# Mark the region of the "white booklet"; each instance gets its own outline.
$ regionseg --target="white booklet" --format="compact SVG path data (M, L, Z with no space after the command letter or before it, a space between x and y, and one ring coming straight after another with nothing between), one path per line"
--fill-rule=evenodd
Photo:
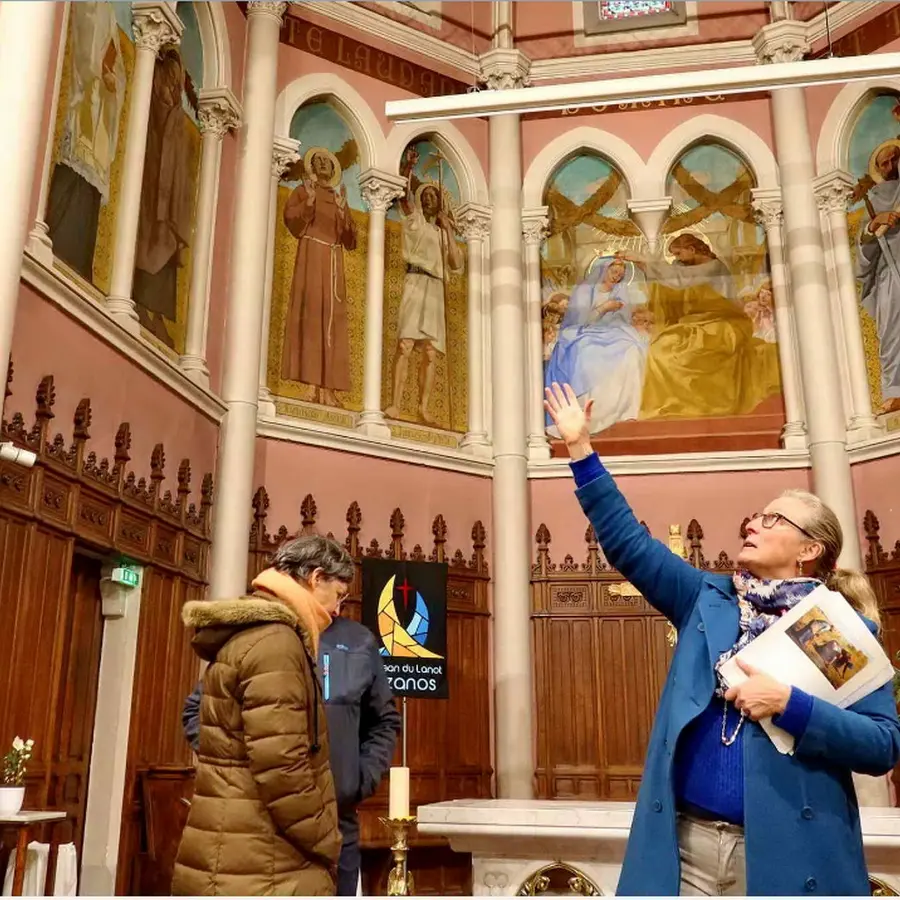
M845 709L893 679L894 671L891 661L865 623L842 595L823 586L818 587L774 624L722 666L721 675L727 685L732 688L747 680L748 676L736 665L739 659L775 679ZM760 723L780 753L793 753L794 737L773 724L771 719L764 719Z

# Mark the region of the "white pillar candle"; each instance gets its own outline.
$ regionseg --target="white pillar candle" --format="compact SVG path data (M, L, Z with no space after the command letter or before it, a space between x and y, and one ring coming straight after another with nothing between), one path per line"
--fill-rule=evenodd
M409 802L409 781L410 771L408 767L391 767L390 771L389 792L389 819L404 819L410 817Z

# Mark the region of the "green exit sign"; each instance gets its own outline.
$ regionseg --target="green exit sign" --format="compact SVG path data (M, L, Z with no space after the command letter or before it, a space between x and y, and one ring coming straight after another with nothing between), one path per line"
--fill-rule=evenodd
M129 566L115 567L111 573L110 579L113 583L131 587L137 587L140 582L140 576L137 570Z

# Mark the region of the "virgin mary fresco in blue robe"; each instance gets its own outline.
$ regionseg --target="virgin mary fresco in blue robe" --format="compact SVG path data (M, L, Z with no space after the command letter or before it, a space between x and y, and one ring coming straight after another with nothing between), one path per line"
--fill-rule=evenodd
M590 426L593 435L621 421L638 419L650 339L649 320L644 294L630 284L635 274L632 264L616 257L604 257L597 260L586 276L572 291L565 315L560 325L557 341L545 369L545 385L570 383L582 405L590 397L594 402ZM548 418L548 434L559 437Z

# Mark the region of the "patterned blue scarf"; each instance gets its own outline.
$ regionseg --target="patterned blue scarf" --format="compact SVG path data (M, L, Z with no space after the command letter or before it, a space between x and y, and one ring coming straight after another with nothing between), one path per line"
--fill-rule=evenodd
M722 696L726 688L719 673L725 662L740 651L821 584L820 580L807 577L783 579L759 579L744 571L739 571L733 575L733 583L737 593L740 616L740 635L733 647L721 654L715 667L719 684L717 695Z

